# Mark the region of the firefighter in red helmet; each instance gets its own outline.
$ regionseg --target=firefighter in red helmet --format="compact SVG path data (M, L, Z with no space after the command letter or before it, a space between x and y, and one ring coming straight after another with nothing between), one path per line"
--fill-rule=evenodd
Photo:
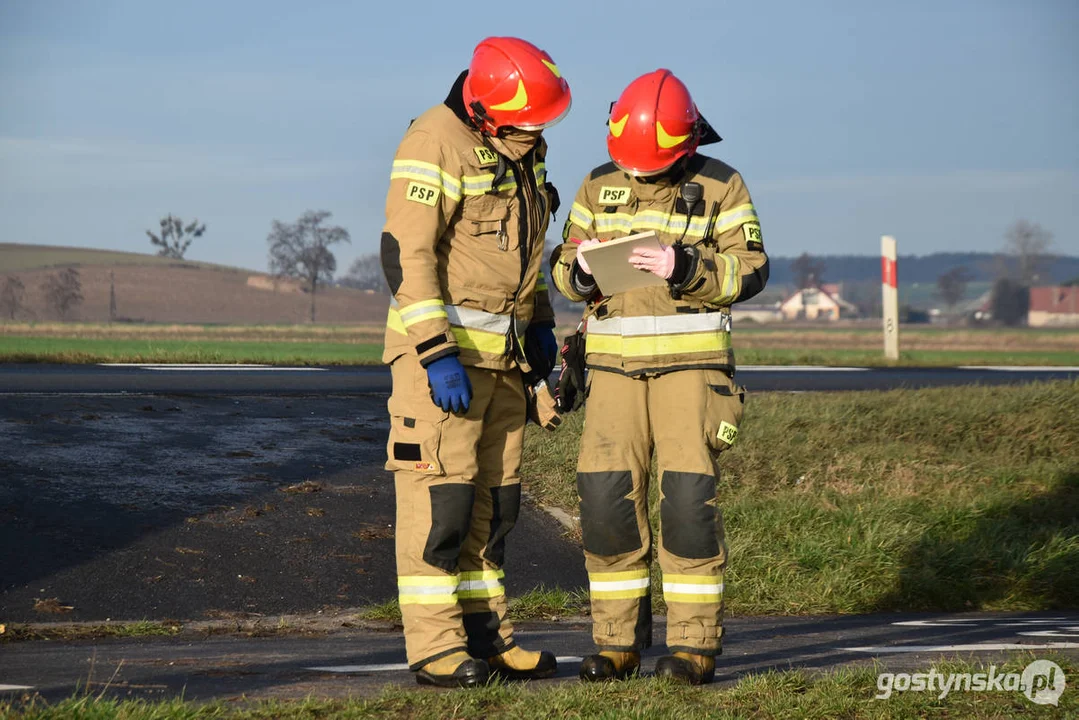
M421 683L445 686L472 686L485 683L491 672L514 678L547 677L557 670L552 653L526 651L515 644L503 584L504 543L518 516L521 494L519 473L526 412L526 381L548 377L557 355L553 315L541 267L545 232L559 198L546 177L544 129L560 121L571 107L570 89L550 55L520 38L492 37L478 43L467 71L461 73L445 101L419 116L407 130L393 160L381 246L382 265L393 297L388 315L383 361L391 365L393 388L388 404L391 421L386 468L394 471L397 506L396 547L399 595L409 665Z
M580 676L586 680L621 679L638 671L641 651L652 642L650 567L652 544L648 507L649 472L654 447L658 470L661 535L657 546L668 616L666 641L670 654L657 661L656 674L698 684L712 681L722 639L723 575L726 559L722 519L716 500L719 455L735 443L743 411L744 389L734 381L735 365L731 344L730 305L758 294L768 279L768 266L758 216L742 177L729 165L696 152L699 146L721 140L700 114L685 85L668 70L660 69L635 79L611 107L607 144L611 162L593 170L579 189L566 223L561 246L551 255L552 279L558 290L573 301L585 301L585 354L590 384L576 480L597 653L583 659ZM655 230L663 250L637 250L628 260L635 268L660 276L667 282L604 296L579 248L645 230Z

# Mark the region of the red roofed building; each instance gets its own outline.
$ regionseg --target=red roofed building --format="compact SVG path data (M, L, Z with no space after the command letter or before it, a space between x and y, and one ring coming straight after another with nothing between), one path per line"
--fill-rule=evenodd
M1030 288L1030 301L1028 313L1028 325L1032 327L1055 326L1079 326L1079 286L1047 286Z

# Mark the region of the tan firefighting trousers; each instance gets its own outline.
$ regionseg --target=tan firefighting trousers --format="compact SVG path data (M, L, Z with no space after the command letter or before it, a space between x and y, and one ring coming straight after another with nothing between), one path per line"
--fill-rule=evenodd
M663 592L668 611L667 645L669 650L715 656L721 651L724 566L726 562L722 517L716 505L717 456L735 441L743 411L744 391L720 370L691 369L634 378L611 372L592 371L577 477L586 568L589 575L594 641L600 650L638 651L652 644L652 619L650 593L651 537L648 510L649 477L653 445L658 457L660 536L658 556L663 576Z
M391 364L393 388L388 405L391 421L386 469L395 471L396 513L396 555L399 592L408 661L413 671L432 661L461 650L484 660L514 646L502 579L505 538L516 522L520 503L520 468L526 412L524 389L519 369L500 371L466 367L473 393L469 411L463 416L443 412L431 399L426 373L414 355L402 355Z

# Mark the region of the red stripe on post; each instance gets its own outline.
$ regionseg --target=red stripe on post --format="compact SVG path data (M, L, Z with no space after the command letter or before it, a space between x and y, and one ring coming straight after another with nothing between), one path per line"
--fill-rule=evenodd
M894 288L897 288L897 284L896 261L890 259L886 257L882 257L882 283L887 286Z

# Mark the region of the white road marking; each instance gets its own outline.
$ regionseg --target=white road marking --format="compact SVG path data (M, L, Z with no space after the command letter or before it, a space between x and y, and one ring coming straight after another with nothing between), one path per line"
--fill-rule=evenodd
M1079 643L1071 642L1055 642L1042 644L1008 643L990 643L943 645L918 645L847 647L838 649L846 651L874 653L960 652L1019 650L1079 649Z
M0 692L11 691L28 690L33 689L33 686L14 685L0 684Z
M326 370L325 368L310 367L259 367L213 366L191 367L156 366L144 366L143 369L152 371L193 372L207 371L214 372L222 371L235 372L322 372Z
M1079 627L1066 627L1062 629L1069 632L1063 632L1060 630L1048 630L1024 632L1017 633L1023 636L1046 637L1066 637L1079 638Z
M281 367L262 364L227 364L193 363L101 363L98 366L107 367L129 367L154 371L266 371L270 372L283 371L294 371L323 372L327 368L315 367Z
M958 369L969 370L984 370L1014 372L1079 372L1079 366L958 366Z
M738 371L800 372L805 371L834 372L865 372L870 370L870 368L862 367L843 367L821 366L800 366L796 365L788 366L762 365L738 365Z
M309 667L305 670L335 673L366 673L379 672L406 671L410 668L407 663L398 663L394 664L377 664ZM560 656L555 659L560 663L581 662L584 658L577 656Z
M906 626L929 627L962 626L971 623L984 622L985 618L951 618L953 619L931 620L920 620L895 622L891 625Z

